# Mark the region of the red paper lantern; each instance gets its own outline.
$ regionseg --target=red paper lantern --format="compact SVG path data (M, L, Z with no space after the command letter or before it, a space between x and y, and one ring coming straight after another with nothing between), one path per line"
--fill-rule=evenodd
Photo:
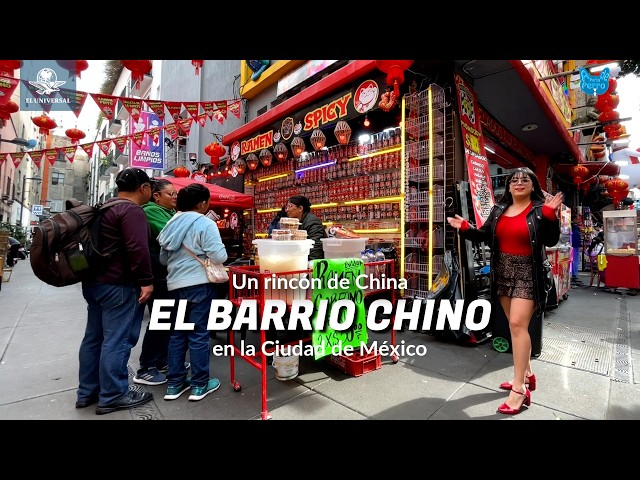
M57 128L57 123L53 119L49 117L44 113L37 117L31 119L34 124L40 128L38 133L45 135L49 135L51 129Z
M584 177L589 174L589 172L588 168L583 165L579 164L570 169L573 177L573 182L576 186L580 185L583 181Z
M598 117L598 121L603 122L605 122L619 119L619 112L618 112L614 110L608 110L601 113Z
M174 176L180 178L184 178L189 177L190 173L190 171L184 166L179 166L175 168L174 168L173 172Z
M0 60L0 75L4 75L10 77L14 77L14 70L18 69L22 66L22 61L18 60Z
M204 148L205 153L211 157L211 165L218 166L220 162L220 157L224 155L226 152L225 148L217 142L213 142L209 144Z
M192 65L195 67L195 74L198 75L199 75L199 71L203 66L203 64L204 60L191 60Z
M607 93L613 94L616 91L617 87L617 80L614 78L609 78L609 85L607 91Z
M81 72L87 69L89 65L87 60L57 60L56 62L63 68L67 69L70 72L75 71L76 78L81 78Z
M10 120L10 114L15 113L19 111L19 105L13 101L9 100L6 105L0 105L0 127L4 126L4 120Z
M610 94L608 92L598 96L595 104L595 108L601 113L615 109L619 104L619 96Z
M80 143L78 142L86 137L86 135L83 131L76 128L70 128L72 129L67 129L65 132L66 136L69 137L74 145Z
M152 68L152 60L122 60L123 66L131 71L131 75L132 79L136 82L135 87L136 91L140 86L140 82L144 79L144 75L150 72Z
M605 184L608 192L611 197L616 204L622 201L629 193L628 189L629 185L625 180L618 178L613 178Z
M378 69L387 74L386 81L388 85L393 86L396 98L400 98L399 86L404 83L404 71L408 69L412 64L414 60L377 60L376 65Z

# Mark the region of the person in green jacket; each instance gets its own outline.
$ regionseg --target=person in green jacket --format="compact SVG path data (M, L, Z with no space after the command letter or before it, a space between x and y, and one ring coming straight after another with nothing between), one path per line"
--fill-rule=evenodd
M314 240L314 246L311 248L308 259L311 260L324 258L323 246L321 240L323 238L327 238L326 230L319 217L311 213L311 204L308 198L300 195L291 196L285 208L288 218L297 218L300 222L299 230L307 230L307 239Z
M172 298L167 289L167 268L159 262L160 247L157 240L157 236L169 220L176 214L177 190L171 182L165 179L158 179L154 186L151 201L142 206L149 224L151 235L149 246L152 263L154 292L147 304L151 314L154 299L168 299ZM140 365L133 380L135 383L147 385L158 385L166 383L166 376L168 344L171 334L171 330L150 330L147 324L139 361ZM175 310L173 310L171 320L174 320Z

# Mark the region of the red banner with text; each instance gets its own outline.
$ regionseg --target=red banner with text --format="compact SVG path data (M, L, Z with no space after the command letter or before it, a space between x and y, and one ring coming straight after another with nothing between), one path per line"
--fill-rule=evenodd
M460 76L456 75L455 81L458 99L460 118L466 158L471 197L472 197L476 224L478 228L484 224L495 202L490 177L488 160L485 151L480 116L478 108L477 96L471 88Z

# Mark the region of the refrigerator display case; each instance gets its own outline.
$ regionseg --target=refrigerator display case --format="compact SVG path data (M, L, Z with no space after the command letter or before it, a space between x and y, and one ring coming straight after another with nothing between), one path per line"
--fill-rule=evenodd
M637 245L637 214L635 210L603 211L603 221L606 262L605 287L610 288L625 288L635 290L640 289L640 258Z
M605 252L608 255L638 255L637 217L636 210L616 210L614 211L603 211Z

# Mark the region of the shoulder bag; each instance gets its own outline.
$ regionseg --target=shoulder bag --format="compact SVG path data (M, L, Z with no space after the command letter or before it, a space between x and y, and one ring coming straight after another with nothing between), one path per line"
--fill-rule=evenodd
M194 254L190 249L183 245L183 248L189 252L204 268L206 272L209 282L214 283L226 283L229 279L228 273L224 265L220 264L213 263L210 258L207 257L204 261Z

